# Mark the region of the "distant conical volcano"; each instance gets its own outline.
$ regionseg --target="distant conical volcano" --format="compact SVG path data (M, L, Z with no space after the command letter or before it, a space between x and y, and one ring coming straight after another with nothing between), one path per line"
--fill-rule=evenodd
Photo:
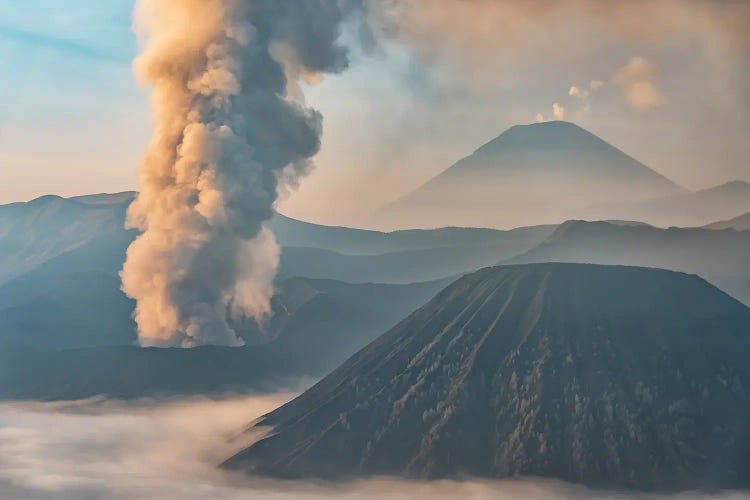
M627 203L681 193L684 189L581 127L569 122L555 121L512 127L419 188L384 208L373 217L372 223L384 227L426 227L452 225L463 226L481 226L505 228L561 222L590 206L606 203Z
M345 477L391 475L421 478L541 476L594 485L650 489L750 487L750 309L695 276L654 269L573 264L538 264L484 269L460 279L301 396L265 417L260 424L274 428L269 436L230 459L225 465L255 473L286 477Z

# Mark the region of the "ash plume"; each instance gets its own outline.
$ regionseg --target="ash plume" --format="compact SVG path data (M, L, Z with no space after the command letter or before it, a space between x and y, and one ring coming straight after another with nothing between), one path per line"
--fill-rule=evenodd
M322 119L319 112L305 107L293 93L298 78L314 82L322 73L343 71L348 65L347 49L337 42L346 19L362 7L358 0L316 0L293 2L273 0L138 0L134 26L145 49L133 65L138 78L152 86L154 133L139 171L140 194L129 209L127 225L143 232L129 248L121 276L123 292L137 301L135 315L141 345L190 347L204 344L241 345L243 341L233 328L233 322L252 317L261 321L269 314L279 250L273 236L262 224L272 216L278 190L293 184L309 170L309 159L319 151Z

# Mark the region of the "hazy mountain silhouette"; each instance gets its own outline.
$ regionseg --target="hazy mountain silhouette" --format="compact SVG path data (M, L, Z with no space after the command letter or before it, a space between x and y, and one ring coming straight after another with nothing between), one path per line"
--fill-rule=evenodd
M542 241L554 230L554 226L529 227L507 231L473 228L445 228L433 230L413 230L388 233L314 224L278 215L266 224L273 230L282 249L281 277L299 276L335 279L352 282L379 282L406 283L436 279L471 271L529 250ZM117 275L122 266L126 248L137 233L124 230L125 212L136 193L127 193L89 195L68 199L48 195L29 202L0 206L0 284L59 258L53 265L62 272L95 270Z
M728 220L714 222L703 227L716 230L733 229L739 231L746 231L750 230L750 212Z
M511 236L505 244L499 245L425 249L364 256L356 255L343 255L332 251L310 248L284 247L281 254L279 277L300 276L316 278L329 278L354 283L376 282L387 283L408 283L438 279L447 276L455 276L495 264L499 258L509 258L532 248L534 244L543 241L545 236L551 233L551 229L538 227L538 231L515 238Z
M718 220L723 220L733 217L737 214L750 211L750 183L743 181L733 181L712 188L669 196L659 197L650 200L627 203L605 203L579 212L576 217L589 219L620 218L633 219L664 227L676 226L687 227L703 226Z
M663 229L647 226L626 226L602 222L568 221L560 226L546 241L528 252L519 256L502 262L508 264L543 262L571 262L605 264L618 264L654 267L697 274L744 302L750 305L750 232L723 231L695 228L677 228Z
M283 477L343 477L393 475L420 478L544 476L594 485L650 489L750 486L750 399L750 309L696 276L654 269L567 264L541 264L484 269L459 280L299 397L259 420L258 427L271 426L270 435L225 462L226 467Z
M371 221L379 227L433 227L446 224L453 225L509 228L527 225L558 223L590 205L616 202L629 203L657 197L682 193L684 189L587 131L572 123L555 121L512 127L422 186L379 211Z
M414 229L385 232L330 226L325 226L297 220L278 214L267 224L280 243L287 247L314 248L334 251L346 255L374 255L424 250L445 249L449 248L462 249L473 247L494 247L505 253L511 253L538 240L541 235L549 235L554 229L555 225L546 225L516 228L508 231L474 227L444 227L430 230Z

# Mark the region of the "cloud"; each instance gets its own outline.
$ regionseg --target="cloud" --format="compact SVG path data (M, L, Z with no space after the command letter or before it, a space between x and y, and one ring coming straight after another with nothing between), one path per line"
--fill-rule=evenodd
M98 399L69 403L0 403L0 497L5 500L66 498L85 499L107 498L176 500L265 498L282 500L304 498L309 499L346 498L433 499L441 500L455 498L498 499L529 498L553 500L571 498L592 499L604 496L611 499L628 498L626 494L606 493L559 481L532 478L497 481L442 481L424 482L382 478L334 484L317 482L279 481L249 477L217 469L217 464L258 437L239 432L249 422L291 398L290 393L219 400L200 398L166 401L142 400L128 403ZM741 494L726 493L717 498L742 498ZM684 494L680 498L703 498L699 495Z
M640 110L652 109L658 107L662 104L663 100L662 94L653 81L656 74L656 66L649 60L642 57L632 57L628 63L617 71L614 76L614 80L624 91L627 103L633 108Z
M0 404L0 498L215 498L230 490L228 478L214 466L243 445L235 437L247 423L290 399L291 393L220 400L200 398L159 402L144 400L128 403L97 399L68 403Z

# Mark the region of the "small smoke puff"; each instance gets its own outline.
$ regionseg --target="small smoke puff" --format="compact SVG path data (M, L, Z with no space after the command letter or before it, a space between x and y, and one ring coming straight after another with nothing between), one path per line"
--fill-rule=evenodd
M569 96L584 100L588 99L589 95L589 90L583 88L583 89L577 86L571 86L568 93Z
M633 108L641 110L650 109L660 106L663 102L663 98L661 93L653 81L656 73L656 67L652 62L642 57L632 57L625 66L621 68L615 73L614 80L624 91L627 103Z
M590 89L595 92L602 88L604 86L604 82L600 80L592 80L589 85Z
M537 113L535 117L537 123L541 123L546 121L544 115L540 113Z
M564 120L565 116L565 108L558 103L554 103L553 106L553 115L555 119L560 120Z

